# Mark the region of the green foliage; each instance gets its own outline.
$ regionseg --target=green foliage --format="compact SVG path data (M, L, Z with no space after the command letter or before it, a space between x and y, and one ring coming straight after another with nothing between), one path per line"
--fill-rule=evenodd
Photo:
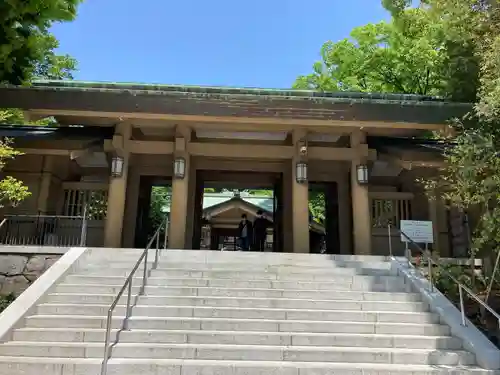
M76 61L67 55L59 56L54 53L58 46L58 40L48 32L49 27L56 21L68 21L74 19L77 6L82 0L6 0L0 3L0 83L21 84L27 84L31 80L36 78L55 79L72 79L72 72L76 67ZM9 205L15 206L31 194L22 182L8 175L0 183L0 206ZM32 122L26 121L22 111L18 109L5 109L0 111L0 124L15 124L50 125L54 123L54 119L48 118ZM12 147L12 143L8 140L1 140L0 145L0 170L5 167L6 162L21 154ZM101 215L103 212L91 212L90 215ZM92 209L100 210L99 206L92 205Z
M469 266L449 265L442 265L441 268L434 268L432 276L434 285L452 301L458 303L459 301L459 290L457 284L447 275L450 275L464 285L471 289L475 288L473 284L479 287L479 290L484 290L485 286L485 280L480 278L481 283L477 285L477 278L473 278L467 268Z
M337 42L327 41L321 49L322 60L314 64L312 74L299 76L294 84L294 88L327 91L351 91L416 94L441 96L460 101L471 101L475 100L479 75L479 68L472 37L462 29L471 29L466 26L459 30L453 29L459 22L449 20L454 14L447 10L445 16L429 4L418 8L406 8L409 2L404 0L382 1L394 16L391 21L369 24L353 29L349 38Z
M7 205L15 206L23 200L31 195L27 187L24 186L22 182L10 176L8 176L1 180L0 181L0 207ZM13 149L9 140L0 141L0 172L5 166L5 164L16 156L21 154L20 152Z
M333 91L337 90L371 92L389 92L410 93L428 95L441 95L445 90L445 84L443 74L443 66L445 55L440 48L442 43L439 37L439 29L431 25L426 11L421 9L411 9L402 14L405 22L383 22L357 27L351 33L351 37L337 42L328 41L323 46L321 50L322 61L314 64L313 73L307 76L300 76L295 83L294 88L306 88Z
M22 111L18 109L5 109L0 111L0 124L18 125L22 125L45 126L55 125L56 123L55 118L49 117L34 121L27 121Z
M4 296L0 296L0 312L1 312L7 308L16 298L16 297L12 292L11 294Z
M151 196L150 211L149 215L153 231L161 225L164 218L166 214L164 211L166 207L170 207L171 201L171 186L152 186Z
M48 27L55 21L72 20L76 14L76 7L81 0L55 0L43 2L35 1L22 2L18 0L11 0L0 4L0 30L10 29L5 35L0 32L0 83L25 84L34 79L73 79L72 74L77 65L76 60L68 55L57 55L55 51L59 45L57 39L48 32ZM52 125L56 121L52 118L47 118L35 121L26 121L22 111L18 109L5 109L0 111L0 124ZM19 22L19 29L26 29L26 37L22 37L20 30L12 29L12 22ZM43 6L43 11L38 9ZM21 20L25 21L24 25Z
M273 191L271 190L249 190L248 192L252 195L258 196L271 197L273 196Z
M57 48L57 41L48 31L53 22L70 21L75 18L77 7L82 0L5 0L0 3L0 82L5 82L13 84L25 84L35 77L55 78L62 72L67 79L75 66L75 60L67 56L56 56L53 51Z
M326 205L325 196L324 192L320 191L313 190L309 192L309 209L313 218L313 220L320 224L323 224L325 220L325 211Z

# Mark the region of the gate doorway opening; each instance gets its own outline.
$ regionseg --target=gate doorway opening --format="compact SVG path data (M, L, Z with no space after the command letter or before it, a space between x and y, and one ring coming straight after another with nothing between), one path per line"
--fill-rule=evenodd
M255 251L283 252L283 173L211 171L203 170L197 172L197 186L195 200L193 235L192 245L196 249L206 249L226 251L234 251L243 250L247 245L241 241L239 224L244 214L249 222L248 243L248 250ZM259 222L262 231L253 230L253 225L260 214L265 220Z
M134 245L137 248L145 248L149 241L163 221L169 209L172 197L172 179L159 176L140 176L139 192L137 210L136 225ZM162 246L166 245L168 228L166 226L160 229L160 239Z
M311 230L310 233L310 253L340 254L339 212L338 195L338 187L336 182L309 182L309 201L310 223Z

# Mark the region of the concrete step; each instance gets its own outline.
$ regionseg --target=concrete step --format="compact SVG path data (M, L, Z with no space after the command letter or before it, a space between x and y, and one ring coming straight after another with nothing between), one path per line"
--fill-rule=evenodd
M395 305L399 303L384 302L380 304L384 310L350 310L340 303L335 306L336 310L298 309L254 308L226 307L202 306L170 306L138 305L133 307L132 314L136 316L171 317L227 318L244 319L268 319L291 320L330 321L384 322L415 323L439 323L439 315L427 312L414 312L410 311L398 312L393 308L381 304ZM106 315L110 305L45 304L37 306L37 314L42 315L90 315L95 316ZM125 315L126 305L118 305L115 310L116 315ZM361 302L351 302L356 304L362 308Z
M209 331L140 330L120 331L119 341L125 343L180 343L203 344L252 345L276 345L309 346L361 347L380 348L433 349L444 349L457 350L462 349L462 343L460 339L449 336L422 336L379 334L319 333L296 332L292 333L281 332ZM14 331L13 341L76 342L91 342L104 343L105 329L31 328L22 328ZM118 330L114 329L112 333L113 341Z
M194 287L172 286L167 287L161 286L146 286L146 294L150 296L193 296L244 297L267 298L293 298L318 299L354 299L347 296L359 296L360 301L366 295L369 301L372 295L374 300L390 300L394 294L397 302L398 297L405 301L402 296L406 295L415 297L417 301L421 299L419 295L415 294L407 294L403 292L394 292L388 293L384 291L336 290L279 289L261 288L241 288L219 287ZM70 284L64 283L56 286L54 293L69 293L86 295L89 294L102 294L115 295L119 292L123 285L106 286L94 285ZM139 292L139 286L132 287L133 293Z
M325 280L332 277L347 276L389 276L389 270L357 270L353 268L336 267L320 268L313 268L310 270L298 267L292 270L288 269L281 270L277 269L261 267L254 271L249 271L248 268L244 269L228 268L227 270L216 268L211 269L207 268L203 268L195 269L186 267L187 268L159 268L151 270L151 275L155 277L190 277L194 274L201 272L207 273L211 272L218 273L226 273L239 274L242 279L258 278L252 275L276 274L279 277L290 276L291 278L302 279L306 277L311 277L318 280ZM79 268L77 274L99 276L120 276L125 277L129 275L132 267L116 268L107 268L102 266L91 268ZM145 269L141 266L137 271Z
M348 324L344 321L271 320L259 319L204 318L192 317L148 317L132 316L129 320L129 329L191 330L230 331L290 332L329 333L354 333L377 334L437 335L450 335L450 329L447 325L419 323L384 323L362 322L352 322ZM66 315L34 315L26 318L26 327L31 328L106 328L106 316ZM121 328L123 323L123 316L117 316L113 317L112 328Z
M168 249L162 253L162 260L170 262L185 262L222 263L249 263L254 262L270 264L292 264L290 265L299 264L344 264L357 265L361 263L368 263L374 265L388 263L389 257L375 256L327 254L292 253L252 252L236 252L230 251L228 252L200 250L174 250Z
M180 277L178 276L190 277L193 273L204 272L229 273L238 274L242 279L256 278L252 275L259 274L274 274L278 276L302 277L311 277L322 280L330 277L366 275L367 276L389 276L389 270L381 269L359 269L340 267L326 267L322 268L316 267L303 267L291 266L287 267L271 266L267 267L263 266L252 267L252 271L248 269L248 265L230 265L223 269L221 265L201 264L199 265L188 265L175 267L171 265L167 268L159 268L152 270L152 276L159 277ZM132 267L116 268L112 268L101 266L79 268L78 273L83 275L106 276L127 276L130 274ZM143 269L142 265L139 270Z
M278 346L252 345L195 344L119 343L112 347L112 357L119 358L179 359L254 361L334 362L349 363L405 364L424 365L443 365L447 366L468 365L474 364L476 358L471 353L463 351L416 349L345 347ZM65 357L102 358L102 343L83 343L23 342L19 341L0 344L0 355L25 357Z
M193 278L205 280L214 280L265 281L270 281L325 282L341 284L353 284L360 283L379 284L400 283L401 279L396 276L392 276L384 275L380 276L364 275L337 275L331 272L327 273L301 273L257 272L252 271L244 272L228 270L215 270L203 271L183 270L171 271L163 275L159 275L154 269L148 279L149 285L158 285L162 280L177 279L189 279ZM115 284L116 282L120 282L127 276L96 275L90 274L75 274L67 276L67 280L77 283ZM136 272L134 279L140 280L142 275Z
M132 299L137 298L137 303L141 305L150 305L165 306L169 305L184 306L210 306L260 308L270 308L333 309L338 309L339 304L355 302L355 303L376 302L391 302L392 304L406 302L419 302L418 300L390 298L391 294L381 294L381 296L371 295L367 298L353 298L348 295L344 297L343 295L331 295L330 297L339 299L322 300L291 298L230 297L222 296L178 296L174 295L170 296L154 296L146 295L137 297L133 294ZM111 294L107 295L91 294L84 295L74 294L51 294L45 298L45 303L80 304L101 304L110 305L114 300L116 296ZM123 295L118 303L125 304L127 297ZM329 296L318 296L324 298Z
M300 289L296 288L284 289L275 288L237 287L228 286L216 287L210 287L166 286L152 286L146 286L146 295L158 295L162 296L179 294L180 295L197 295L215 296L254 297L271 298L275 297L298 298L327 298L335 295L340 292L347 293L351 292L364 293L370 292L390 295L394 292L388 292L384 290L340 290L336 289L328 290ZM59 293L105 294L111 294L116 295L124 284L110 285L72 284L62 283L55 287L54 292ZM141 288L136 284L132 289L133 293L137 293ZM400 295L405 291L399 291Z
M345 363L273 361L228 361L206 360L154 359L138 359L112 358L108 363L108 375L201 375L215 374L220 375L332 375L471 375L499 375L500 371L487 370L466 366L460 368L445 366L421 365L402 365L367 363ZM74 358L7 357L0 357L0 374L11 375L19 374L28 375L100 375L102 359Z
M317 268L334 267L384 269L390 270L390 262L383 262L370 260L369 257L362 260L334 260L327 257L312 259L314 258L306 258L298 259L295 257L282 257L271 259L269 258L269 253L262 254L257 253L243 254L239 252L234 256L235 252L229 253L219 252L216 257L210 257L207 259L191 257L187 253L180 256L173 256L169 254L169 250L160 250L159 255L159 268L168 268L172 264L182 264L182 268L187 268L183 265L195 264L216 265L220 265L220 268L226 268L230 265L235 264L245 264L255 267L263 266L290 267L304 267ZM88 259L88 265L97 265L104 262L112 263L113 266L117 266L121 263L135 263L141 256L143 252L136 252L122 253L118 251L99 254L93 253ZM154 250L150 250L148 254L148 261L152 262L156 255Z
M370 291L399 292L407 291L407 287L401 279L389 280L377 282L373 282L366 280L355 280L352 282L326 282L288 281L254 280L222 279L173 278L149 278L146 283L151 286L164 286L209 287L236 288L257 288L280 289L297 289L320 290L347 290ZM122 286L126 278L118 278L110 277L106 279L102 277L82 276L68 276L63 284L76 284L87 285L91 288L95 285L100 287L118 285ZM142 279L137 278L132 282L136 285L142 285Z

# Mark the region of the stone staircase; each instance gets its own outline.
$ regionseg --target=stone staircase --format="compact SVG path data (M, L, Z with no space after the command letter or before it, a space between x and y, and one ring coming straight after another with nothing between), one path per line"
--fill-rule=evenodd
M474 355L462 349L462 341L450 335L450 327L440 324L439 316L429 311L419 294L409 292L402 278L389 275L390 264L379 257L333 256L325 255L254 253L167 250L162 254L158 268L150 273L145 296L138 296L127 330L119 330L125 313L126 295L119 301L112 323L112 340L116 341L108 367L108 374L119 375L327 375L361 375L496 374L500 372L477 368ZM12 339L0 345L0 375L99 375L103 354L107 311L141 251L136 250L115 249L92 256L52 289L12 335ZM140 269L134 281L133 294L137 293L142 282Z

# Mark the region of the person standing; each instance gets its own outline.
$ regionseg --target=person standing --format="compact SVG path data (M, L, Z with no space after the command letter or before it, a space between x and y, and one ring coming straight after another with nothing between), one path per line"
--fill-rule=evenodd
M266 242L268 222L264 215L262 209L257 212L257 217L254 222L254 230L255 242L254 240L255 246L255 250L261 252L265 251L265 242Z
M239 229L239 238L240 246L244 251L248 251L251 245L251 241L253 233L253 229L252 224L247 218L247 214L243 214L242 216L242 220L240 221L238 229Z

